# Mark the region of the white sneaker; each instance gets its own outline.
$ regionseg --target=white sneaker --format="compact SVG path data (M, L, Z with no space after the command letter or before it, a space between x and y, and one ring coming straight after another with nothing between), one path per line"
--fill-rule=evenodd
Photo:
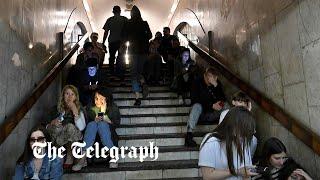
M84 159L80 159L77 164L73 165L72 167L72 171L80 171L82 168L87 166L87 162L85 157Z
M67 155L66 158L65 162L63 163L67 165L72 165L74 160L74 159L72 155Z
M178 100L178 104L181 105L185 104L184 103L184 98L183 100L182 96L179 96Z
M110 162L109 165L110 170L111 169L115 169L118 168L118 163L116 162Z

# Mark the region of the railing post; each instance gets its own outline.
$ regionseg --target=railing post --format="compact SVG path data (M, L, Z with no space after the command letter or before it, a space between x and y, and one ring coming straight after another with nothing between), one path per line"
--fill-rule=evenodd
M64 41L63 43L64 34L63 32L59 32L57 35L58 52L58 59L59 61L63 59L64 57ZM58 86L58 90L61 91L63 87L63 69L59 75L58 80L59 81Z
M63 32L59 32L57 35L57 40L59 52L59 60L63 59L64 55L64 47L63 47L64 45L63 40L63 36L64 36Z
M209 54L212 55L212 54L213 50L212 52L213 48L213 43L214 33L212 31L208 31L208 38L209 44L208 42L209 50Z

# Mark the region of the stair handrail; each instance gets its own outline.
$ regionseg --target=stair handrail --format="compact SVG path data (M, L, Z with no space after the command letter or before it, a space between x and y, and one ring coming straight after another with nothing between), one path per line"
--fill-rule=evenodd
M0 147L2 144L11 133L14 129L22 120L26 114L33 106L38 100L43 93L51 84L56 78L61 71L74 54L79 48L80 46L79 44L86 40L89 36L87 32L72 48L68 54L62 59L56 63L56 64L40 82L33 90L32 92L26 100L21 104L17 110L10 115L0 127ZM54 56L49 57L53 59Z
M290 115L281 107L275 103L254 87L246 82L240 78L235 74L227 67L220 62L226 62L226 58L215 49L210 50L210 54L201 48L190 40L180 32L183 37L187 39L189 47L193 49L200 57L212 66L216 68L220 73L234 85L236 86L245 93L258 105L266 112L270 115L289 131L317 154L320 156L320 136L318 135L309 128Z

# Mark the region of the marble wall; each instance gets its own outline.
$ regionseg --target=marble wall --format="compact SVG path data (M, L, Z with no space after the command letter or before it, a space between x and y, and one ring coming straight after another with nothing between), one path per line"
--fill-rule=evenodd
M196 1L190 0L181 0L170 25L173 30L180 22L186 22L191 26L186 33L197 36L201 44L208 45L208 31L214 31L213 46L227 58L227 62L222 62L241 77L279 105L305 125L320 136L320 93L320 74L318 68L320 68L320 25L319 21L320 9L320 1L314 0L203 0ZM290 154L310 172L315 179L320 179L320 157L311 150L284 128L274 119L255 106L254 111L257 118L257 128L259 137L262 141L273 136L280 138L287 146ZM204 33L194 15L187 8L195 12L204 28ZM237 89L227 83L228 95Z
M48 57L57 50L57 46L56 33L64 31L69 15L74 8L77 8L72 15L68 26L67 27L64 39L64 44L70 44L70 38L72 30L77 22L82 22L88 31L91 32L91 27L85 10L83 5L82 0L2 0L0 7L0 92L1 96L0 101L0 124L4 122L6 118L12 114L16 109L28 96L34 87L52 68L58 60L56 57L48 61ZM0 147L0 179L10 179L16 160L23 150L27 132L33 127L35 123L39 122L47 110L56 104L60 89L61 82L61 78L57 78L16 128Z

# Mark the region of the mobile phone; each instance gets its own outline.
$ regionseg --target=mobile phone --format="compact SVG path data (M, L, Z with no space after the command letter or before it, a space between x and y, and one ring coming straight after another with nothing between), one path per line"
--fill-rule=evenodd
M268 171L268 167L264 167L258 166L249 170L252 172L254 172L259 174L263 174L267 172Z
M101 117L105 116L104 115L104 113L102 112L98 112L98 116Z
M64 119L63 115L64 117L64 115L65 114L61 113L58 118L58 119L61 123Z

